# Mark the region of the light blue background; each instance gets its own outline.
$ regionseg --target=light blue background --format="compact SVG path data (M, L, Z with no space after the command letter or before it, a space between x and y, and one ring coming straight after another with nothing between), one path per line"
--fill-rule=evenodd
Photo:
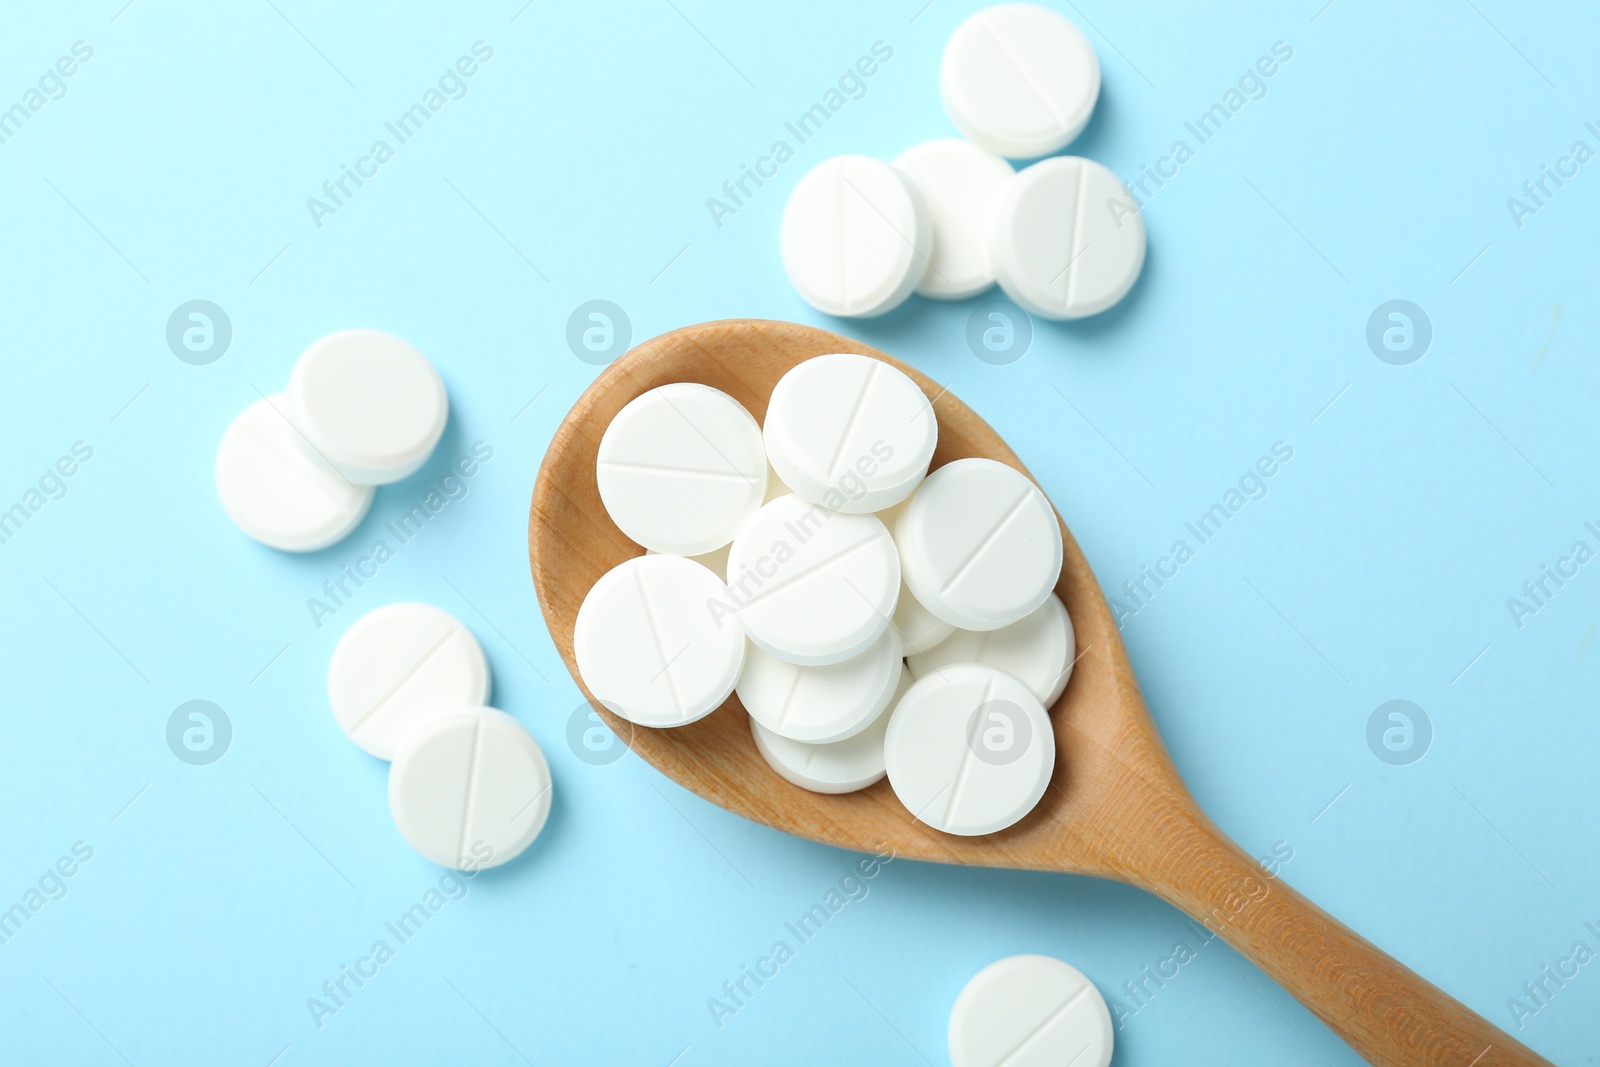
M1 507L11 505L78 439L95 455L0 552L5 735L0 757L0 908L82 839L95 856L0 952L0 1060L84 1063L777 1063L944 1063L947 1012L965 979L998 956L1041 951L1073 961L1109 995L1189 934L1175 911L1134 890L1093 880L892 863L721 1030L705 1004L837 881L855 858L741 821L670 784L632 755L604 767L582 762L565 739L578 694L547 638L528 577L524 519L540 456L561 416L595 374L564 343L569 312L593 297L625 307L637 340L697 320L754 315L828 325L885 348L945 383L1012 441L1062 510L1108 590L1153 561L1276 440L1295 457L1125 628L1129 650L1178 766L1217 822L1253 853L1289 845L1288 881L1501 1026L1516 1027L1506 1001L1600 922L1597 835L1600 564L1592 564L1518 630L1504 602L1600 519L1596 355L1600 160L1590 164L1519 230L1505 202L1600 119L1593 51L1600 17L1590 6L1473 2L1062 5L1094 41L1105 75L1097 116L1073 149L1134 177L1280 39L1295 55L1146 207L1151 254L1125 305L1086 324L1037 324L1032 351L1007 368L980 363L964 342L971 305L913 301L881 321L840 324L804 306L782 277L775 234L786 193L808 167L838 152L891 156L950 129L937 100L938 55L972 2L736 4L710 0L364 5L103 2L7 7L0 39L0 106L10 106L78 39L94 56L0 151ZM523 859L475 881L319 1030L305 1003L439 877L398 839L385 806L385 767L344 741L326 707L323 677L333 643L362 611L416 598L456 611L486 644L500 704L539 737L557 778L550 828ZM304 558L263 550L228 524L211 485L215 443L239 409L282 386L297 352L323 332L359 324L403 334L436 361L452 392L451 430L427 469L380 494L370 519L344 544ZM1345 1045L1220 942L1206 949L1118 1032L1117 1064L1357 1062ZM495 454L455 502L319 630L305 603L476 440ZM337 214L314 226L304 203L480 39L494 59ZM880 39L894 57L745 207L716 227L704 203ZM1600 963L1591 963L1518 1033L1557 1063L1593 1062L1600 1046ZM1433 320L1433 348L1411 367L1380 363L1363 340L1368 314L1391 297L1417 301ZM1395 697L1416 701L1433 721L1432 751L1410 767L1380 763L1364 740L1372 709ZM233 321L233 347L211 366L182 364L165 345L168 314L192 298L215 300ZM167 716L196 697L225 707L236 735L220 763L191 768L166 748Z

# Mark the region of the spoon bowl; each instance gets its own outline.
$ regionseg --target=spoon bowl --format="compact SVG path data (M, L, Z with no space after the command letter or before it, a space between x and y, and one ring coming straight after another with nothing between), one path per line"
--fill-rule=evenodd
M1007 830L980 837L948 836L915 819L900 803L886 780L859 792L828 796L804 790L773 772L754 745L747 714L734 695L704 720L670 729L635 728L594 701L577 673L573 649L574 620L587 591L602 574L644 550L621 534L602 506L596 480L596 456L602 433L622 406L649 389L674 382L696 382L723 390L763 421L772 387L794 364L826 353L851 352L882 360L907 374L926 392L938 419L939 437L932 468L966 456L992 459L1029 473L1006 442L955 396L911 367L862 343L819 329L784 322L731 320L687 327L644 342L603 370L558 428L538 475L529 518L530 561L535 589L556 647L584 694L612 730L661 773L724 809L785 832L834 846L932 862L1065 872L1111 878L1152 891L1230 942L1373 1063L1480 1067L1547 1062L1352 932L1265 871L1212 824L1189 794L1157 734L1100 585L1064 522L1064 561L1056 590L1074 622L1077 661L1067 688L1050 710L1057 752L1051 785L1033 811Z

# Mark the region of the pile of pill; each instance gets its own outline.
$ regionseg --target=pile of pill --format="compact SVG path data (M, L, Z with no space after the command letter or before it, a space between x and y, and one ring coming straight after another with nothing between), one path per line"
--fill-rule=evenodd
M551 806L551 774L538 744L515 718L489 706L489 664L473 633L450 614L429 604L397 602L359 618L335 647L328 674L329 703L340 727L363 750L390 763L390 811L404 839L426 858L449 868L475 870L504 864L525 849L541 831ZM224 508L236 525L259 542L284 551L307 552L330 546L354 530L371 508L376 486L401 480L425 464L440 439L448 417L448 399L442 379L429 361L400 338L374 330L345 330L317 340L297 359L286 392L260 399L232 421L216 455L216 485Z
M679 382L649 390L622 407L602 436L595 469L600 499L617 528L647 551L600 576L581 604L574 632L574 656L585 687L607 709L640 727L669 728L700 720L737 692L760 752L780 776L822 794L860 790L887 776L900 801L927 825L960 836L996 832L1024 817L1044 794L1054 766L1055 744L1047 708L1062 694L1075 658L1072 622L1054 591L1064 558L1060 526L1052 507L1031 480L1010 466L982 458L958 459L929 472L939 430L931 403L913 379L881 359L843 353L819 356L793 366L773 388L763 426L733 397L705 385Z
M1007 160L1052 156L1085 128L1098 99L1101 77L1093 47L1078 28L1060 14L1034 4L1012 3L981 10L959 25L946 46L940 71L940 96L950 120L963 137L934 140L912 147L890 163L857 154L831 158L805 174L792 193L782 218L780 242L785 271L801 297L818 309L834 316L867 317L890 312L914 292L933 299L958 300L977 295L996 283L1015 304L1044 319L1077 319L1105 311L1128 294L1143 267L1146 238L1143 222L1122 182L1101 164L1076 156L1053 156L1016 172Z

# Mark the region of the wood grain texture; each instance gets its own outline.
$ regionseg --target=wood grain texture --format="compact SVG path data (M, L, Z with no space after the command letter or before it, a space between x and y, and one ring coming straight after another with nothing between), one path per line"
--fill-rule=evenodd
M1074 621L1079 661L1052 715L1058 749L1052 786L1032 814L1005 831L976 839L947 836L911 818L885 781L862 792L835 796L812 793L783 780L761 758L736 695L700 722L668 730L637 728L595 705L609 726L645 760L678 783L730 811L803 838L860 851L891 847L897 857L947 863L1069 872L1111 878L1144 888L1175 905L1229 941L1374 1064L1455 1067L1546 1064L1544 1060L1346 928L1261 867L1216 829L1190 797L1156 732L1102 592L1070 532L1063 523L1064 563L1057 591ZM829 352L854 352L883 360L908 374L929 396L939 420L939 440L933 467L965 456L984 456L1028 472L1000 437L957 398L909 366L858 342L821 330L777 321L731 320L684 328L643 343L604 370L560 425L538 475L529 518L530 563L537 596L557 649L581 688L573 653L573 626L581 601L600 574L643 551L612 524L599 499L595 467L600 436L622 406L648 389L674 382L698 382L726 391L762 420L772 388L781 375L799 361Z

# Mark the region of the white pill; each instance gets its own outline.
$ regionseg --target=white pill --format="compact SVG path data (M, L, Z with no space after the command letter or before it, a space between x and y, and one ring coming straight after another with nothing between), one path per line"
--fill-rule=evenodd
M959 300L978 294L996 283L988 245L993 216L1015 171L1006 160L964 139L947 138L921 143L898 156L893 165L914 188L928 212L934 232L933 251L928 269L915 292L934 299Z
M866 729L887 707L896 690L903 665L900 640L892 629L887 629L865 652L838 663L822 666L802 666L776 658L755 645L748 649L744 669L736 688L741 703L755 721L773 733L796 742L826 744L844 740Z
M901 638L904 654L910 662L916 663L927 652L948 639L957 632L956 627L937 617L919 602L903 581L892 619L892 626Z
M701 555L727 544L761 504L766 487L766 466L759 424L743 406L722 391L694 383L676 383L652 389L626 404L606 428L598 450L597 475L599 494L609 515L626 537L656 552L690 556Z
M925 207L892 166L868 157L851 154L826 160L804 175L791 194L781 220L780 243L783 262L792 285L807 302L829 315L870 318L900 305L914 290L927 270L933 248L933 229Z
M304 447L301 433L290 420L285 394L276 394L253 403L231 422L219 446L214 470L218 494L228 516L246 534L269 547L292 552L315 551L336 543L357 527L370 509L375 493L371 486L354 484L323 459Z
M1043 707L1023 683L999 670L974 664L959 664L916 681L894 709L885 737L886 772L896 795L913 816L937 830L956 835L973 836L996 832L1019 821L1037 804L1047 788L1054 764L1055 746L1051 723Z
M841 662L866 651L888 627L900 585L900 566L893 539L876 516L839 514L790 494L765 504L734 540L729 559L727 599L751 640L769 654L801 665L818 666Z
M832 794L852 792L869 787L885 777L884 738L892 709L912 683L911 674L902 667L896 692L887 706L864 730L845 740L827 744L807 744L779 736L752 719L751 726L756 746L771 767L781 776L796 785L814 792Z
M470 870L499 866L521 853L543 829L551 807L552 778L540 746L516 719L491 707L465 707L451 710L425 723L409 735L394 756L389 776L389 799L392 817L405 840L425 858L447 868Z
M1064 553L1059 523L1052 506L1033 482L1013 468L993 460L972 458L953 461L928 476L896 523L895 535L907 586L927 609L956 628L991 631L1024 618L1046 601L1059 577Z
M960 132L978 146L1008 158L1030 159L1055 153L1078 136L1090 119L1100 91L1100 68L1092 45L1077 27L1060 14L1034 4L1012 3L982 9L959 25L948 42L940 66L940 96L948 116Z
M342 637L332 653L328 676L329 703L341 728L360 748L381 759L390 759L408 734L443 709L487 704L490 690L489 665L481 647L471 631L450 613L428 604L407 602L387 605L362 616Z
M1041 955L1017 955L990 964L971 979L958 996L949 1021L948 1044L953 1067L1094 1067L1108 1067L1113 1051L1114 1031L1108 1008L1101 994L1084 974L1064 962Z
M1112 307L1130 291L1143 268L1147 240L1141 214L1134 210L1131 197L1119 179L1099 163L1075 157L1057 157L1035 164L1019 173L1007 189L991 226L991 253L998 281L1004 293L1025 310L1048 319L1067 320L1090 316Z
M574 654L582 681L596 700L612 712L636 724L649 727L672 727L699 720L722 704L732 692L744 665L746 641L736 613L726 605L723 582L702 564L674 555L647 555L627 560L601 577L585 597L575 622Z
M1024 682L1047 709L1053 706L1064 690L1070 675L1075 654L1074 632L1069 615L1058 597L1052 593L1039 608L1018 622L992 631L958 630L928 651L907 661L913 674L917 679L958 663L977 663L1004 671Z
M305 435L305 442L356 484L377 485L393 483L416 471L430 457L444 430L448 416L448 395L438 372L421 353L401 339L377 330L359 329L336 332L317 340L301 354L291 374L287 391L292 414Z
M779 379L771 394L762 436L773 470L803 499L839 512L862 514L884 510L908 497L925 476L937 442L937 419L925 394L909 376L881 360L854 354L838 353L815 357L797 364Z

